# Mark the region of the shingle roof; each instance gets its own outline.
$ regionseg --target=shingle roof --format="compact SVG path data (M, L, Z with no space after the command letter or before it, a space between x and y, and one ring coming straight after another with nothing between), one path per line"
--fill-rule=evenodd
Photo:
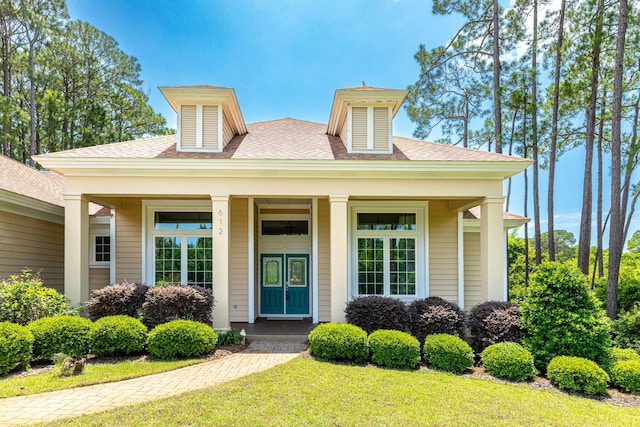
M481 209L478 205L469 209L463 212L463 219L480 219L480 215ZM526 217L522 216L509 212L503 212L503 220L516 220L527 221L530 220Z
M0 154L0 188L11 192L46 202L59 206L64 206L64 200L62 194L64 186L64 179L61 175L51 172L43 172Z
M443 161L521 161L525 159L484 151L464 148L408 138L394 136L394 154L348 154L339 137L326 135L326 124L288 118L261 122L247 125L248 133L244 135L236 135L229 143L222 153L176 152L176 135L163 136L50 153L46 157L109 158L202 158L265 159L320 160L388 160Z

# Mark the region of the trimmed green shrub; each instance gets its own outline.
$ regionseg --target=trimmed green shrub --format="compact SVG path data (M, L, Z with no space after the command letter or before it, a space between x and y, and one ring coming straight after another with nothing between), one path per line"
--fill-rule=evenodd
M178 319L198 321L210 325L212 322L212 315L214 304L211 290L198 286L186 285L170 285L166 286L156 286L149 289L146 294L142 309L146 324L149 328Z
M640 360L640 355L635 350L631 349L615 347L611 349L611 356L612 366L621 361L634 360Z
M94 353L99 356L124 355L143 351L147 337L147 328L137 319L123 315L102 317L92 324L91 333L91 348Z
M241 333L241 331L237 329L232 328L228 330L220 333L218 333L218 337L217 344L220 345L233 345L242 344L245 337Z
M464 313L456 304L446 301L439 297L429 297L429 298L414 300L408 307L410 322L410 332L414 336L422 343L427 335L436 334L446 334L464 336Z
M19 275L11 275L9 279L0 281L0 303L3 307L0 311L0 321L8 321L19 324L24 325L40 318L53 316L73 314L74 310L70 306L66 298L54 289L45 287L38 274L34 275L27 269Z
M616 347L633 349L637 352L640 352L640 305L636 305L631 311L621 313L617 319L613 321L611 330L612 338L612 342Z
M369 348L367 334L361 327L347 323L341 323L331 322L319 325L309 333L309 347L312 354L325 359L334 360L349 360L359 363L367 359L369 352Z
M608 374L599 366L594 362L585 358L570 356L557 356L552 359L547 368L547 377L557 386L562 389L582 392L592 395L597 395L606 394L607 390L607 386L610 379Z
M524 381L536 374L536 370L534 366L533 356L530 352L519 344L512 342L502 342L488 346L481 354L482 363L487 372L494 377L502 378L514 381Z
M375 364L392 368L414 368L420 364L420 343L416 338L405 332L394 330L383 330L381 329L374 332L369 335L369 345L371 352L371 361Z
M618 387L624 391L635 394L640 394L640 360L624 360L616 363L611 370L611 381L614 386Z
M474 354L472 348L464 341L460 338L456 336L448 334L434 334L426 337L423 346L423 351L424 359L428 366L433 368L455 373L461 373L473 365L474 361Z
M543 371L551 359L559 355L582 357L593 360L607 371L610 365L610 322L596 297L590 289L586 278L577 267L555 262L548 262L540 265L532 280L530 291L521 308L522 325L525 332L522 342L533 354L536 368Z
M51 360L53 355L57 353L61 353L78 358L82 357L89 352L91 340L91 330L92 322L88 319L76 316L54 316L39 319L29 324L28 327L34 337L33 356L40 356L44 359Z
M147 343L150 354L161 359L170 359L180 357L193 357L202 355L212 351L216 345L217 339L217 335L212 327L200 322L180 319L156 326L148 335Z
M146 293L149 289L148 286L138 283L132 283L125 282L109 285L91 292L91 298L86 302L85 306L89 318L93 320L108 316L123 315L137 318L141 313Z
M0 374L3 375L14 369L19 364L26 366L31 357L34 338L28 328L18 324L10 322L0 322Z
M409 322L406 304L396 298L379 296L365 296L356 298L348 302L345 311L347 322L357 326L369 333L379 329L407 331Z
M501 301L489 301L473 306L468 317L467 323L471 336L471 345L477 353L481 353L488 346L501 342L520 342L522 335L522 331L520 319L520 312L518 306L509 302Z

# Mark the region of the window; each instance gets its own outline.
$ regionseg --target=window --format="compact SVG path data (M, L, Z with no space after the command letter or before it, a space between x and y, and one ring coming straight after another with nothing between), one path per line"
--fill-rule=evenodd
M110 261L111 249L110 236L106 235L95 235L94 238L94 263L109 263Z
M358 203L352 209L352 281L353 295L383 295L409 299L415 298L426 294L425 266L418 263L425 243L424 218L426 208L420 207L396 208L391 201L388 207L359 207Z
M168 284L189 284L212 288L213 280L212 231L212 216L211 212L193 210L156 210L149 208L147 212L147 217L150 221L148 232L151 236L147 241L151 246L150 251L152 258L150 262L153 267L148 282Z
M308 220L262 220L262 235L308 235L309 233Z

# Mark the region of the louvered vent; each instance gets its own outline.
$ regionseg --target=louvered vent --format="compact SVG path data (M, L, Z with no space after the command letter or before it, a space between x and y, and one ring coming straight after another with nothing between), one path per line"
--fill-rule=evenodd
M202 148L206 150L219 150L218 133L219 129L218 116L218 112L219 106L215 105L204 105L203 107L202 130Z
M390 151L389 119L389 108L385 107L373 107L373 151Z
M196 105L181 105L180 124L180 148L183 150L192 150L196 148L197 133L196 130Z
M368 140L368 114L367 107L352 107L352 151L366 151L368 147L367 138Z

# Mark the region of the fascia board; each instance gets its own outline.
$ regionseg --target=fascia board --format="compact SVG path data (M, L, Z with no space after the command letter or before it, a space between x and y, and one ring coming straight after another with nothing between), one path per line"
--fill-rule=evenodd
M29 197L11 192L6 190L0 189L0 211L8 212L17 215L24 216L49 222L60 224L64 224L64 207L56 205Z

